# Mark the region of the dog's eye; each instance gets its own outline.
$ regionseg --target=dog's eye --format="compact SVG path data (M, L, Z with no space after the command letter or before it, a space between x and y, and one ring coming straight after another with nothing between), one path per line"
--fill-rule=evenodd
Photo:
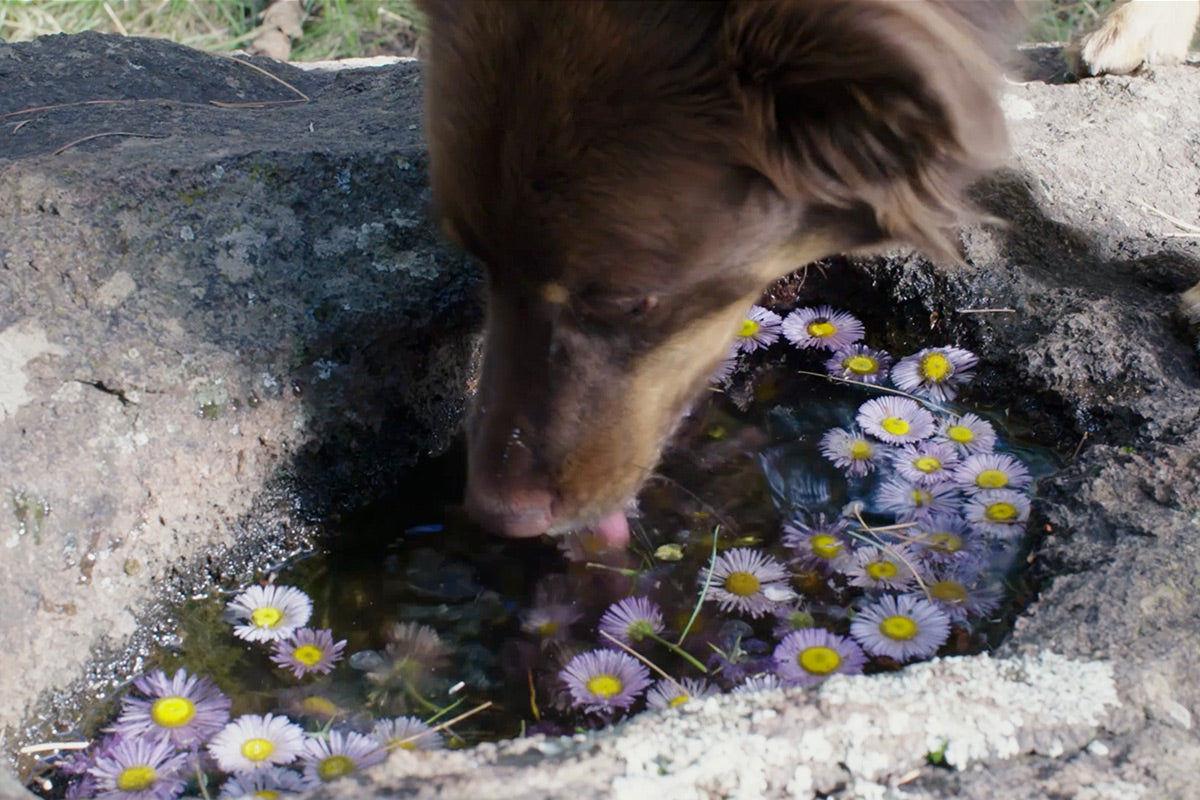
M612 319L621 318L633 318L645 316L659 305L660 300L658 295L643 295L628 297L604 297L592 298L586 303L588 310L598 316Z

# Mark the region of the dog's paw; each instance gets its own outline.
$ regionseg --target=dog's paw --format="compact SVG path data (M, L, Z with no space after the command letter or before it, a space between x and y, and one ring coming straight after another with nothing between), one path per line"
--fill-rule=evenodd
M1180 302L1180 312L1190 326L1200 326L1200 283L1183 293Z
M1097 28L1084 36L1075 49L1075 70L1083 75L1124 74L1132 72L1145 65L1151 66L1177 64L1186 58L1200 9L1200 0L1127 0L1114 7Z

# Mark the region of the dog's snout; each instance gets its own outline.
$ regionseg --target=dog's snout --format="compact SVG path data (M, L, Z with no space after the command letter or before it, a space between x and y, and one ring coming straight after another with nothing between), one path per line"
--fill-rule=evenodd
M525 538L540 535L550 528L552 520L552 495L543 489L506 487L486 484L477 480L471 480L468 484L466 495L466 506L468 513L483 525L503 535L515 538Z

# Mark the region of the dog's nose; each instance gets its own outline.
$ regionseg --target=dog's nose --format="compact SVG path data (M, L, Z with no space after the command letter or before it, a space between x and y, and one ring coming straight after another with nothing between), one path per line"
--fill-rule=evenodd
M511 489L500 492L488 492L479 490L477 486L469 483L466 494L466 508L469 514L484 526L506 536L516 538L526 538L540 535L548 530L552 521L552 497L548 491L534 489Z

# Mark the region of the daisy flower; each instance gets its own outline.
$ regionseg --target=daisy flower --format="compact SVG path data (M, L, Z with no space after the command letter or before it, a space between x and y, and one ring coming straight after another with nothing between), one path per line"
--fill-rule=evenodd
M729 383L739 363L739 345L736 341L732 346L730 351L722 360L716 369L709 377L709 383L713 385L724 385Z
M881 463L888 448L865 437L857 428L845 429L836 428L828 431L820 438L819 449L822 455L850 477L861 477L873 471Z
M858 343L837 350L825 363L825 369L830 375L848 380L874 385L882 384L887 378L893 359L886 352L870 348L863 344Z
M942 566L961 561L972 562L981 560L988 548L982 535L971 532L965 519L956 514L936 514L924 518L919 525L909 531L912 538L912 544L917 550L923 562L935 566Z
M367 670L366 677L368 681L382 687L384 692L403 691L406 684L417 685L430 674L446 666L453 648L444 642L432 627L417 622L398 622L389 626L384 635L389 641L384 650L385 656Z
M703 679L696 679L684 678L677 680L659 680L648 690L646 698L648 707L654 709L673 708L696 699L712 696L718 693L716 688Z
M934 570L923 591L915 590L907 596L929 600L944 612L952 622L965 622L968 616L985 617L999 607L1003 595L996 584L987 580L972 564L965 568L950 567Z
M774 652L777 674L790 685L806 686L820 682L832 674L861 674L866 658L862 650L853 640L819 628L811 628L789 634L779 643Z
M908 596L886 595L858 613L851 624L851 636L868 654L887 657L901 663L932 656L949 636L950 624L948 615L927 599Z
M900 445L918 442L932 436L936 429L933 416L911 399L892 396L869 399L859 408L856 419L857 424L867 433L887 443Z
M787 583L789 575L784 566L770 556L752 548L734 548L717 557L709 571L699 577L699 585L709 584L706 599L717 603L722 611L744 613L754 618L760 617L772 610L778 603L791 599L794 595Z
M987 453L968 456L954 472L954 481L964 492L973 493L1001 489L1021 489L1029 485L1032 479L1028 469L1023 463L1009 455L996 453Z
M891 452L891 457L898 476L911 483L921 486L928 486L951 480L953 470L959 461L959 455L955 447L946 443L930 441L907 446Z
M279 798L284 793L300 793L306 789L302 776L298 773L282 767L270 767L253 773L239 774L228 779L222 786L218 800L233 800L244 797L255 798Z
M750 353L758 349L767 347L779 338L782 320L779 315L767 309L757 305L753 305L741 323L735 341L735 345L740 352Z
M969 382L972 378L970 371L978 362L977 356L967 350L954 347L927 348L898 362L892 369L891 378L896 387L904 391L941 403L954 399L958 393L958 386Z
M345 640L334 643L331 631L326 629L318 630L307 628L299 628L285 641L276 641L273 646L272 661L282 668L291 670L297 679L309 674L324 674L332 671L334 663L341 659L346 644Z
M310 737L304 741L304 750L300 756L304 771L304 782L309 789L320 785L354 773L361 769L381 762L386 759L388 751L373 738L353 731L335 730L330 731L327 737Z
M287 638L298 628L306 624L311 616L312 606L310 598L302 591L293 587L270 584L265 586L255 585L238 594L226 607L226 617L232 621L243 623L235 625L234 633L237 637L251 641L268 642Z
M599 649L577 655L558 673L571 695L574 706L583 708L586 712L606 714L616 710L629 708L650 682L648 669L631 656L621 651Z
M662 634L665 628L662 612L657 604L645 597L629 597L611 605L603 614L598 625L599 630L608 634L626 645L636 645L648 638L652 639Z
M420 750L424 751L441 749L445 746L441 733L419 719L411 716L401 716L391 719L377 721L370 734L386 750L403 749L413 751Z
M749 677L731 690L729 694L752 694L764 691L783 688L783 684L779 676L774 673L766 673Z
M932 515L953 513L958 509L960 498L957 488L951 484L943 483L927 487L917 486L901 480L893 479L881 485L876 493L876 501L882 512L894 514L900 522L918 520Z
M978 493L970 498L963 510L963 516L976 531L999 538L1010 538L1019 536L1023 531L1030 509L1030 501L1023 493L1002 489Z
M935 440L949 443L956 447L961 454L983 453L993 451L997 438L993 425L977 415L968 412L960 417L949 417L941 423Z
M801 348L822 348L834 351L841 350L862 339L865 331L861 322L847 312L833 310L829 305L797 309L790 313L782 324L782 334L794 345Z
M104 753L98 754L87 772L95 781L96 796L116 800L165 800L179 796L185 787L186 779L180 775L187 766L189 755L185 753L176 753L175 748L166 736L150 736L122 738Z
M116 724L116 732L123 737L131 738L150 733L162 733L176 748L195 748L229 722L231 701L207 678L191 676L184 669L180 669L169 680L163 671L157 670L133 680L133 688L145 697L127 697L123 699L123 708Z
M791 606L778 608L772 611L775 622L772 632L773 636L780 639L793 632L816 626L813 614L807 610L803 602L797 602Z
M207 745L207 749L216 761L221 770L233 773L248 773L290 763L303 751L305 737L303 729L283 716L268 715L244 715L225 726Z
M810 526L798 521L785 525L782 544L792 550L796 557L794 562L802 569L816 570L827 573L835 571L849 556L849 542L847 534L849 524L846 520L838 519L826 524L824 515L818 515L815 524Z
M570 630L572 625L582 618L583 613L575 604L563 602L537 606L522 611L519 618L522 631L538 636L543 644L554 641L562 641L570 638Z
M885 549L869 546L860 547L853 553L853 562L845 571L851 585L878 591L907 589L916 583L916 577L910 565L915 561L915 555L906 545L893 545Z

